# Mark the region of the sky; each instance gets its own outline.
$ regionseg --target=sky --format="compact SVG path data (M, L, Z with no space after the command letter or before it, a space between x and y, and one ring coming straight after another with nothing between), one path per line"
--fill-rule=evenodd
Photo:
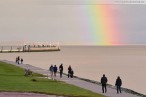
M101 38L102 40L109 41L112 37L116 43L108 43L108 45L127 45L142 44L146 44L146 11L145 13L146 7L145 0L134 0L136 3L135 4L129 3L131 0L106 0L102 3L101 0L1 0L0 5L0 44L7 42L23 41L26 42L59 42L63 45L107 45L106 43L102 43L98 38ZM96 19L101 19L97 16L93 13L93 10L97 11L101 10L106 12L108 11L101 9L90 9L92 7L100 6L108 6L112 12L110 16L106 15L102 16L101 21L99 23L103 24L103 29L107 29L107 31L103 32L102 31L93 29L93 26L98 29L101 25L96 25ZM112 29L118 29L114 33L110 32L104 25L102 19L108 19L115 22L115 23ZM100 33L104 33L104 35L100 36L99 32ZM113 1L118 1L119 4L117 4ZM141 1L138 3L135 1ZM116 32L116 37L115 35Z

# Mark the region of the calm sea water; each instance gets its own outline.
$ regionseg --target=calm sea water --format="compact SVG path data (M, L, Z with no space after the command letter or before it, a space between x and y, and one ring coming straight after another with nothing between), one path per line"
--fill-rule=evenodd
M67 69L69 65L71 65L75 73L75 75L81 77L86 78L97 81L100 81L101 76L104 74L106 75L108 79L108 83L114 85L116 80L117 76L120 76L123 82L123 87L131 89L141 93L146 94L146 88L145 90L146 84L145 85L146 79L146 75L145 77L146 71L146 46L61 46L61 51L53 52L39 52L19 53L0 53L0 59L5 59L15 61L15 59L18 55L24 59L24 63L29 64L46 69L48 69L51 64L59 66L62 62L64 65L64 72L68 73L67 72Z

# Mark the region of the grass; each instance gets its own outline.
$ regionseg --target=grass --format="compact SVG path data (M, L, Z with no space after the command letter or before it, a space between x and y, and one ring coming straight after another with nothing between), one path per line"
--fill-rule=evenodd
M38 74L34 74L34 76L32 77L25 77L24 74L24 70L20 68L13 65L8 64L1 62L0 63L0 91L17 92L28 92L41 93L55 95L62 95L72 97L106 97L99 94L95 93L92 92L78 87L64 83L65 82L56 81L43 78L38 78L43 75Z

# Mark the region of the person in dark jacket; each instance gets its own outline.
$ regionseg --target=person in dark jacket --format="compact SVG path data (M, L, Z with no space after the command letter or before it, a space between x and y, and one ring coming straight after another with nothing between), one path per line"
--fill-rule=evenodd
M49 69L52 80L53 78L53 76L54 68L52 64Z
M74 72L75 71L71 70L70 75L71 78L75 77L74 76Z
M20 58L20 56L18 56L17 59L17 64L19 64Z
M60 73L60 78L62 78L63 70L63 65L62 63L59 67Z
M23 64L23 59L21 57L21 64Z
M72 69L70 65L69 64L68 71L68 78L71 77L71 73Z
M116 80L115 86L117 87L117 95L120 91L121 94L121 89L122 81L119 76L118 76Z
M56 65L54 65L53 70L54 68L53 72L54 70L54 77L56 77L57 69Z
M106 93L107 91L106 85L108 80L107 81L107 76L106 78L104 73L103 76L101 79L102 89L103 93Z

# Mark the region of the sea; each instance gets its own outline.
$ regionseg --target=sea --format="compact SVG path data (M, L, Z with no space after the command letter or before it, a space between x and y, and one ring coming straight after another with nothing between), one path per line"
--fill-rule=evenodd
M74 75L80 77L100 82L100 80L103 74L105 74L108 79L108 83L112 85L115 85L115 83L117 76L120 76L122 80L122 87L127 88L146 95L146 75L145 77L146 71L146 45L128 45L126 46L62 46L60 47L61 51L41 52L36 52L6 53L0 53L0 60L6 60L15 61L16 57L19 56L24 59L24 64L30 64L34 66L43 68L44 69L48 70L51 64L59 66L62 63L64 67L64 73L67 73L67 69L70 64L71 66L74 71Z

